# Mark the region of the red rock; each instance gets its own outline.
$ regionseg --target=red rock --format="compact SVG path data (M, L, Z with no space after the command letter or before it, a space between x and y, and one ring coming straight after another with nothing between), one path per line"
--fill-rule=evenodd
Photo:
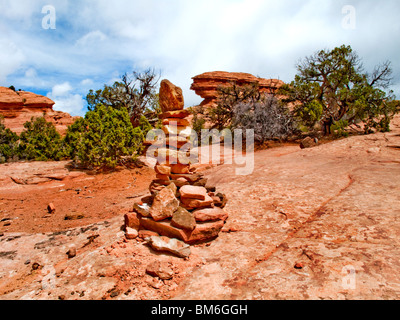
M16 92L8 88L0 87L0 114L4 116L4 123L6 127L19 134L24 130L24 123L31 120L32 116L35 118L44 116L46 120L53 123L60 134L65 134L69 125L73 124L79 117L73 117L67 113L53 110L54 101L46 97L29 92L23 91L18 91Z
M157 180L161 180L166 181L169 185L170 181L170 176L168 175L160 174L156 174L156 178Z
M207 195L207 191L205 187L187 185L181 188L180 191L181 200L184 199L194 199L205 200Z
M214 207L214 203L212 198L210 196L206 195L205 200L191 199L185 198L181 198L181 206L188 210L191 210L199 208L210 208Z
M183 178L191 183L194 183L200 180L203 176L202 174L170 174L171 179L176 180L180 178Z
M137 230L141 229L140 228L140 221L136 212L130 212L126 214L125 214L124 218L125 222L125 229L129 228Z
M149 238L149 243L153 249L161 251L166 251L174 254L182 258L186 258L190 256L191 253L190 246L182 242L177 239L172 239L165 237L157 237L153 236Z
M167 118L162 121L163 126L164 125L179 126L185 127L190 126L190 122L186 119L174 118Z
M137 238L139 234L137 229L132 228L128 227L127 226L125 233L126 239L132 240Z
M139 230L138 235L139 238L144 240L144 239L148 238L152 236L159 236L159 234L153 231L147 230Z
M163 80L160 85L159 100L160 106L163 113L170 111L184 110L184 100L183 96L182 89L178 87L173 84L168 80Z
M174 212L171 222L171 225L178 228L185 230L193 231L196 227L196 221L192 213L181 207L180 206L176 212Z
M298 263L295 264L294 268L297 269L301 269L305 266L303 264L298 262Z
M171 173L171 167L163 165L156 165L155 168L155 170L157 174L166 175L170 175Z
M142 216L146 217L150 216L150 208L148 204L146 203L143 204L135 203L133 207L133 211L137 213Z
M170 188L164 188L155 196L152 207L151 206L150 213L151 217L156 221L161 221L172 217L173 213L178 209L179 205L179 201L176 199L175 194Z
M164 125L162 128L163 132L167 135L177 136L177 135L181 137L187 138L191 136L193 132L193 129L189 126Z
M154 261L147 266L146 271L149 275L160 278L162 280L168 280L172 279L174 275L174 271L170 268L168 263L166 262L158 261Z
M193 83L190 90L194 90L197 95L201 96L204 100L200 105L206 107L215 104L218 97L218 87L223 86L229 86L233 82L239 85L246 85L254 83L258 83L261 92L274 93L284 84L281 80L273 79L267 79L259 78L247 73L240 73L216 71L214 72L207 72L197 76L193 77Z
M159 148L154 152L154 156L158 158L157 159L158 163L164 165L179 164L177 163L184 164L190 164L191 159L190 157L190 153L176 150L177 149L167 148Z
M142 227L155 232L166 237L175 238L184 241L185 243L192 244L208 241L216 238L222 229L224 225L224 221L210 222L202 223L198 223L193 231L186 231L172 226L170 222L167 221L157 222L152 219L148 218L142 218L141 221Z
M192 114L191 113L189 110L185 109L184 110L168 111L161 114L161 119L174 118L178 118L183 119L188 117Z
M55 205L52 203L50 203L47 208L49 213L54 213L56 210Z
M172 147L178 149L182 148L183 146L188 147L186 146L192 147L194 147L193 146L189 140L185 137L177 136L169 136L166 140L166 146Z
M226 195L227 194L221 193L217 193L216 196L217 197L220 199L220 202L217 201L216 207L217 206L223 209L227 205L228 199Z
M176 174L188 174L190 169L190 165L188 164L183 164L179 163L177 164L172 164L170 165L171 171L171 173Z
M214 208L208 208L195 210L193 213L194 216L196 221L201 222L212 221L216 221L220 220L225 221L228 217L228 213L226 213L223 209L216 207Z
M315 141L316 140L310 137L307 137L301 141L300 146L301 149L311 148L317 146L317 142Z

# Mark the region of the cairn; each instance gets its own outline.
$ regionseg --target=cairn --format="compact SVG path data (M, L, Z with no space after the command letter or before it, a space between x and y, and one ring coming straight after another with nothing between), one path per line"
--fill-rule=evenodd
M224 194L216 192L216 187L209 184L207 180L202 173L198 173L193 165L198 162L198 154L193 154L190 139L192 131L189 120L190 112L184 109L184 102L182 90L167 80L162 80L159 97L162 113L163 125L162 129L165 134L165 141L157 141L151 146L156 150L154 154L157 159L155 167L156 177L150 185L149 190L152 195L152 201L134 205L134 212L125 216L127 228L154 232L161 236L182 241L186 244L193 244L212 240L217 237L224 225L229 215L223 210L228 200Z

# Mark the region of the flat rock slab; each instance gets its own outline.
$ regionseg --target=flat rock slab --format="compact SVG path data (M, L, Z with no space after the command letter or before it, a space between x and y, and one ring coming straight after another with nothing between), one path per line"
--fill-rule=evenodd
M208 208L200 209L193 211L193 213L195 220L199 222L216 221L220 220L224 221L228 219L228 213L222 209L218 207L213 207L215 208Z
M193 199L187 198L182 198L181 196L181 206L187 209L187 210L191 210L199 208L206 208L213 207L214 205L214 200L208 195L206 195L204 200Z
M192 199L205 200L207 196L207 189L203 187L188 185L186 186L185 186L180 189L180 193L181 199Z
M224 222L222 221L203 223L197 223L196 228L192 231L183 230L175 227L171 225L171 222L167 221L156 222L152 219L146 218L142 218L141 221L142 228L152 231L156 232L161 235L167 237L179 239L188 244L194 244L209 241L215 239L219 234L224 226Z
M171 222L171 225L178 228L185 230L192 231L196 228L196 221L192 213L181 207L180 206L176 212L174 212Z
M189 257L191 253L190 246L177 239L165 237L163 237L153 236L149 238L148 242L152 248L158 251L166 251L178 256L178 257L185 258Z

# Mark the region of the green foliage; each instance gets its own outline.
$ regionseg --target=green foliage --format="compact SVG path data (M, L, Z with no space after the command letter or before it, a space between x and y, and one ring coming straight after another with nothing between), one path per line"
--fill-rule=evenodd
M201 131L206 128L205 127L206 120L204 118L201 114L202 108L201 106L196 106L198 107L192 107L190 110L193 116L192 121L192 128L196 133L199 140L201 137Z
M336 138L344 137L348 137L349 133L346 131L345 130L348 126L349 124L347 120L340 120L333 124L332 124L330 129Z
M303 124L308 127L312 128L316 123L320 121L323 114L323 106L316 100L314 100L310 102L305 104L300 108L296 108L295 111L295 115L299 118L300 118Z
M2 115L0 115L0 163L4 163L8 160L14 158L12 157L16 156L19 138L17 134L13 132L9 129L5 127L4 123L4 119Z
M141 130L144 136L146 136L148 132L152 130L153 128L147 118L143 115L142 115L139 120L139 127Z
M101 105L97 105L95 110L87 112L84 120L74 128L70 128L72 140L77 144L76 154L80 162L87 167L97 167L114 168L123 161L124 157L135 157L140 150L144 139L143 133L140 127L133 128L127 109L123 108L119 110L114 108ZM76 129L75 133L72 129ZM83 131L79 133L83 128Z
M199 130L206 122L210 127L212 129L216 129L220 131L226 128L230 128L234 117L234 113L235 105L239 103L255 103L261 101L263 95L259 92L259 87L257 83L246 85L239 85L235 82L231 82L229 86L222 86L218 88L218 97L216 106L205 109L201 107L195 110L195 116L194 120L198 123L193 123Z
M121 81L117 81L111 86L105 85L102 90L90 90L86 98L88 105L88 110L91 111L95 110L97 105L109 106L119 110L123 108L127 110L134 126L137 126L142 115L146 115L148 118L157 117L160 111L156 89L159 79L154 70L149 69L141 73L134 71L130 77L126 74L121 77Z
M71 159L76 159L76 158L78 154L78 150L79 146L82 141L82 133L85 131L86 127L86 122L84 118L79 118L71 125L68 128L66 135L63 140L63 146L65 154Z
M299 62L297 66L298 73L292 83L281 88L280 93L287 96L286 102L291 102L295 103L294 113L302 124L311 129L318 122L322 122L325 134L330 134L330 128L341 120L346 120L350 126L361 121L365 123L366 132L370 132L372 127L378 130L388 130L391 119L397 110L391 105L394 97L392 92L386 93L383 89L389 88L392 70L388 61L377 66L371 74L364 73L360 59L350 46L343 45L330 51L321 50ZM341 127L344 123L339 123L337 127Z
M55 126L51 122L47 122L43 116L35 119L33 118L24 124L25 130L20 134L19 155L21 159L41 161L54 160L61 160L65 155L63 151L61 135L56 130Z

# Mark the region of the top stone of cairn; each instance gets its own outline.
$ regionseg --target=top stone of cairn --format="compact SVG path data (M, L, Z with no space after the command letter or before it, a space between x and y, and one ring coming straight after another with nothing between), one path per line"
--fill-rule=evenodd
M176 111L184 109L184 101L182 89L178 87L173 84L168 80L162 80L160 87L159 100L161 109L163 113L171 111Z

